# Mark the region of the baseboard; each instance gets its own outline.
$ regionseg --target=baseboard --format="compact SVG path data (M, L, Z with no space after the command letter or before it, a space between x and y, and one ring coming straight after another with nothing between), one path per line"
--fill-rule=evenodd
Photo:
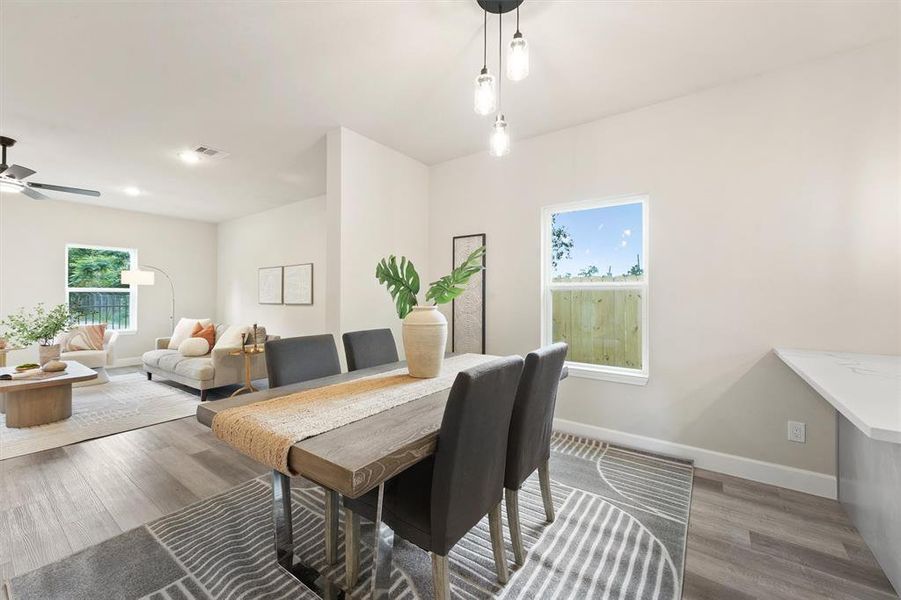
M836 479L834 476L758 460L619 431L562 419L554 419L554 426L557 431L604 441L618 445L694 461L695 467L832 499L837 499Z
M142 364L141 357L125 357L125 358L114 359L112 367L117 368L115 367L137 366Z

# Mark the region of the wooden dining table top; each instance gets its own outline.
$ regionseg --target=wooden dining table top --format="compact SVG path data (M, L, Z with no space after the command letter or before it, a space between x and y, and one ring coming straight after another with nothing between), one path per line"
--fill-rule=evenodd
M292 471L308 479L351 498L356 498L375 488L381 483L434 453L445 406L450 392L449 388L295 443L289 450L288 465ZM304 390L313 389L350 381L403 367L407 364L402 361L224 399L202 403L197 410L197 420L210 428L216 414L227 409L263 401ZM565 369L561 379L568 374Z

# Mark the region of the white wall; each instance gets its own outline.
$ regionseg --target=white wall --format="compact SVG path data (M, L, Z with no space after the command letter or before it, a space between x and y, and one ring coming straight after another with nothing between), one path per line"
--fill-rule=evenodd
M428 225L428 168L420 162L342 127L328 135L329 264L334 265L329 272L330 298L335 310L330 325L335 333L379 327L392 327L402 354L400 321L388 292L375 278L375 267L380 259L391 254L404 255L412 260L425 281L429 260Z
M326 332L326 196L320 196L218 224L218 279L217 320L221 322L245 324L257 323L266 327L268 333L283 336L311 335ZM258 267L310 263L314 264L313 275L314 305L263 305L258 303Z
M558 404L558 418L827 474L834 472L834 412L769 352L777 346L883 353L901 352L899 329L898 132L898 49L893 42L770 74L528 140L515 140L511 154L499 161L483 153L440 164L430 169L430 233L432 276L440 275L449 267L452 235L487 232L487 350L496 354L523 353L539 345L539 218L542 205L631 193L650 194L651 265L650 280L650 382L644 387L572 378L563 385ZM808 423L808 443L801 445L786 441L786 421L790 418Z
M175 286L176 300L176 321L180 316L200 317L213 315L215 311L216 283L216 228L215 224L145 214L56 200L33 200L18 194L1 194L0 199L0 315L5 316L23 306L29 309L39 302L49 305L66 302L65 285L66 276L65 249L67 243L110 246L137 249L140 262L160 267L169 273ZM138 327L136 335L121 335L115 351L118 359L137 357L154 346L154 338L170 334L170 287L158 273L155 286L141 286L138 291ZM12 353L9 357L10 365L33 359L37 356L36 347L27 351Z

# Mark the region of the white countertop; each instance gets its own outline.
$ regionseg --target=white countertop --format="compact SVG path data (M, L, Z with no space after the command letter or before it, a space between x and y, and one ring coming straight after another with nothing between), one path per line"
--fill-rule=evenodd
M776 348L775 352L777 356L829 402L846 418L871 439L901 444L901 356L887 355L872 355L838 352L816 351Z

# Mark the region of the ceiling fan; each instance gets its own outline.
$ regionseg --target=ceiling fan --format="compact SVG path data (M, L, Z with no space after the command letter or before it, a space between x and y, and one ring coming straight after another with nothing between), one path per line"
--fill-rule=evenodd
M20 192L33 199L48 199L48 197L37 190L46 190L78 194L97 197L101 195L99 191L40 183L22 181L35 173L37 171L18 165L7 165L7 149L15 144L16 140L6 137L0 136L0 147L2 147L2 160L0 160L0 191L13 192Z

